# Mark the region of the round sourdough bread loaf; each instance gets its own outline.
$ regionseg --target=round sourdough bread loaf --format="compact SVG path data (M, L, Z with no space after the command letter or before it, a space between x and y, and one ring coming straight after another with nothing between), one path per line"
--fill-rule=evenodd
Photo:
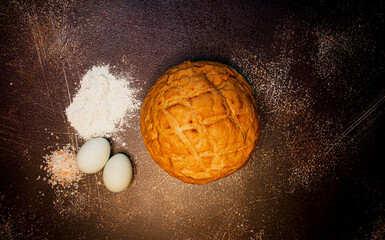
M174 177L188 183L197 184L204 184L224 177L234 172L243 166L253 154L258 141L260 130L260 119L257 112L257 106L251 88L247 82L236 70L222 63L206 61L194 62L188 61L174 67L161 76L150 90L143 103L140 118L141 133L146 147L152 158L161 168Z

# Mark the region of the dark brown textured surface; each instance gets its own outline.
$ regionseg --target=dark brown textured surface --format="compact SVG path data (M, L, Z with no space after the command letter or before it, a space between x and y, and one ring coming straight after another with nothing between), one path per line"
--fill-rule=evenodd
M181 1L157 3L149 1L99 1L58 3L51 1L3 1L0 5L0 89L0 155L1 159L0 212L0 238L5 239L279 239L381 239L385 237L384 184L384 37L384 5L379 1L302 3L260 1ZM82 143L68 123L64 111L75 93L82 75L94 65L111 64L116 74L134 76L134 86L143 89L137 97L142 101L150 88L164 71L188 59L218 60L233 66L245 75L253 88L262 121L262 134L254 156L245 167L227 178L201 186L185 184L167 175L150 158L141 139L139 127L139 114L132 121L131 127L111 139L113 152L123 151L131 157L135 168L134 180L127 190L118 194L110 193L100 182L101 174L87 176L78 194L67 196L36 177L46 175L40 167L48 146ZM128 144L124 146L116 138Z

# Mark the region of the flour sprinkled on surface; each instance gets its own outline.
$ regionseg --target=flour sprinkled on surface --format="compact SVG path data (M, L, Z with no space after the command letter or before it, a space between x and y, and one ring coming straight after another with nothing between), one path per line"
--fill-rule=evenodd
M109 66L95 66L84 75L80 83L80 88L69 107L66 110L66 114L69 121L83 139L89 139L95 137L102 137L109 136L114 133L129 125L127 118L132 117L132 113L140 108L140 103L135 97L138 90L130 87L130 82L125 79L117 78L109 72Z

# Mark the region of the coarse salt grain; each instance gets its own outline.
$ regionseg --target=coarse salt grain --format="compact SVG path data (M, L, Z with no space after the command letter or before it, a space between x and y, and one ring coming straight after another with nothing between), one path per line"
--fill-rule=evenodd
M76 155L73 146L68 144L61 149L54 150L49 154L43 156L46 165L44 169L47 173L49 178L48 181L53 187L57 185L66 188L74 187L77 188L78 184L76 183L82 179L83 175L80 171L77 166L76 159ZM47 179L44 176L43 180Z

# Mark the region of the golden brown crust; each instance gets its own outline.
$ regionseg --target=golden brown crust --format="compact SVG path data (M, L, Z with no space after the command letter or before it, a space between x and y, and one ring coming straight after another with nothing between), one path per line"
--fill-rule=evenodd
M140 118L141 133L146 147L154 161L169 174L187 183L204 184L227 176L244 166L254 151L258 141L260 130L260 119L257 112L257 106L251 88L245 79L234 69L224 64L208 61L192 62L188 61L174 67L161 76L150 90L143 103Z

